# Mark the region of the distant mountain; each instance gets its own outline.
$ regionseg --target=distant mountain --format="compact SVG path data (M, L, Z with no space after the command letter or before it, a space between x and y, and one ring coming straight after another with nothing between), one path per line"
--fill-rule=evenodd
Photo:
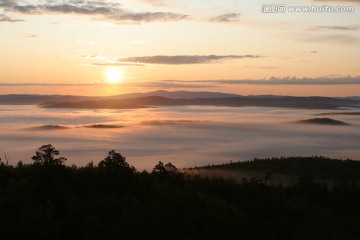
M40 95L32 94L34 95L20 94L11 94L9 95L0 95L0 105L30 105L39 104L43 102L52 101L59 101L57 102L66 101L76 101L85 99L90 97L80 96L60 95Z
M239 97L242 95L217 92L202 92L180 91L175 91L171 92L163 90L157 90L159 91L155 91L144 93L134 93L124 94L116 96L111 97L111 98L120 99L125 99L136 98L153 96L157 96L166 98L179 99L184 99L205 98L222 98L235 97Z
M334 115L346 115L355 116L360 115L360 112L328 112L330 113L325 113L315 114L319 116Z
M83 96L59 95L50 95L24 94L20 94L0 95L0 105L29 105L38 104L46 102L68 102L84 100L89 100L93 101L95 100L118 99L129 99L154 96L169 98L174 99L181 99L204 98L221 98L234 97L238 97L241 95L234 94L215 92L199 92L181 91L177 91L171 92L163 90L159 90L155 91L143 93L132 93L113 96L107 96L103 97L97 96L93 97Z
M81 96L53 95L0 95L0 105L31 104L38 104L43 107L52 108L88 108L111 109L127 109L157 106L184 106L193 105L216 106L241 107L249 106L270 107L295 108L314 109L328 109L351 108L360 108L360 100L354 97L346 98L314 97L302 97L280 96L269 95L253 96L243 96L235 94L216 92L201 92L179 91L172 92L161 90L145 93L134 93L102 97L98 96L93 97Z
M360 101L360 96L352 96L348 97L340 97L340 99L350 99Z
M139 104L139 101L132 100L126 99L120 100L122 99L101 99L99 100L86 100L82 101L62 102L45 102L38 105L45 108L69 108L90 109L134 109L147 107Z
M336 109L342 107L355 107L354 101L350 100L336 99L332 98L316 97L266 97L262 96L258 98L254 97L244 97L210 98L178 99L168 98L157 96L151 96L147 97L143 97L128 99L104 99L66 102L46 102L41 104L42 107L51 108L81 108L126 109L159 106L188 106L192 105L203 106L216 106L239 107L253 106L266 107L297 108L312 109Z

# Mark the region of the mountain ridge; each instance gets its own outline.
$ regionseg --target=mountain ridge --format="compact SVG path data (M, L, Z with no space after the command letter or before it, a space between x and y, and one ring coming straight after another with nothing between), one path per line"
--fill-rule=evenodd
M204 98L182 99L175 99L158 96L151 96L147 97L143 97L127 99L113 99L111 98L107 99L63 102L47 102L39 104L41 107L50 108L84 108L89 109L93 108L100 109L128 109L161 106L212 106L235 107L270 107L289 108L312 109L326 109L351 108L356 108L356 102L352 101L328 98L314 97L289 97L267 98L262 97L258 98L254 97L246 97L242 96L238 97L218 98Z
M340 98L313 96L307 97L267 95L252 95L246 96L235 94L216 92L205 92L175 91L173 92L162 90L143 93L131 93L112 96L87 96L65 95L50 95L22 94L0 95L0 105L37 105L48 108L85 108L108 109L128 109L159 106L188 106L192 105L213 106L242 107L250 106L269 107L294 108L315 109L360 108L360 101L353 97L345 98Z

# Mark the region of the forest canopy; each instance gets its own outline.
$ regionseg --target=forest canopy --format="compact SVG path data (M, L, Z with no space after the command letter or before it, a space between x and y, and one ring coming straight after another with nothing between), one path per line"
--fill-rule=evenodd
M20 162L15 166L0 162L0 239L7 239L143 239L223 239L225 235L227 239L359 239L360 208L358 202L360 198L360 187L357 179L345 178L335 179L332 187L316 182L312 176L303 171L297 182L287 186L269 184L253 179L244 179L240 183L232 180L199 177L182 173L173 164L158 162L151 173L145 171L140 172L128 164L125 157L113 150L95 166L92 162L82 167L64 165L65 158L61 158L59 151L50 145L40 147L33 158L34 164L24 164ZM248 167L276 170L270 167L274 160L274 166L293 162L300 166L301 157L294 159L259 160L243 163ZM303 166L309 165L310 161L335 161L323 158L304 159ZM347 161L337 161L340 166ZM330 166L337 167L336 163Z

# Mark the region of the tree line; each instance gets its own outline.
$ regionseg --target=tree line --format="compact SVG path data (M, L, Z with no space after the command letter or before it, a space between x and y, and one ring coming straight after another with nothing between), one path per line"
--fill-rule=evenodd
M244 161L225 163L217 165L210 165L194 168L197 169L216 169L239 170L253 172L259 172L275 174L280 174L297 176L310 175L317 179L327 179L335 181L360 181L360 161L351 160L349 159L344 160L338 159L332 159L321 156L313 156L309 157L283 157L259 159L258 158L248 161Z
M287 239L360 239L360 209L360 187L357 181L348 181L338 182L331 188L316 182L308 175L301 176L298 182L288 186L276 185L269 185L253 179L244 179L239 183L232 180L203 178L198 176L190 176L177 171L175 165L159 162L151 173L144 171L140 172L126 162L126 158L119 153L112 151L96 165L91 163L81 167L64 165L66 158L60 157L60 153L51 145L44 145L38 149L33 157L34 164L24 164L20 162L15 166L0 163L0 239L156 239Z

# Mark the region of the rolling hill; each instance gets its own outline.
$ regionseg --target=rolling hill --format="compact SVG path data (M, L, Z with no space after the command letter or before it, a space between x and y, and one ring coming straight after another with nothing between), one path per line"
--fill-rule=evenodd
M145 93L135 93L112 96L100 97L53 95L0 95L0 105L32 104L37 104L42 107L49 108L77 108L100 109L128 109L161 106L187 106L191 105L206 106L216 106L239 107L253 106L266 107L296 108L309 109L326 109L355 108L359 108L360 104L360 100L353 98L308 97L276 96L269 95L251 96L244 96L233 94L214 92L199 92L179 91L171 92L161 90Z

